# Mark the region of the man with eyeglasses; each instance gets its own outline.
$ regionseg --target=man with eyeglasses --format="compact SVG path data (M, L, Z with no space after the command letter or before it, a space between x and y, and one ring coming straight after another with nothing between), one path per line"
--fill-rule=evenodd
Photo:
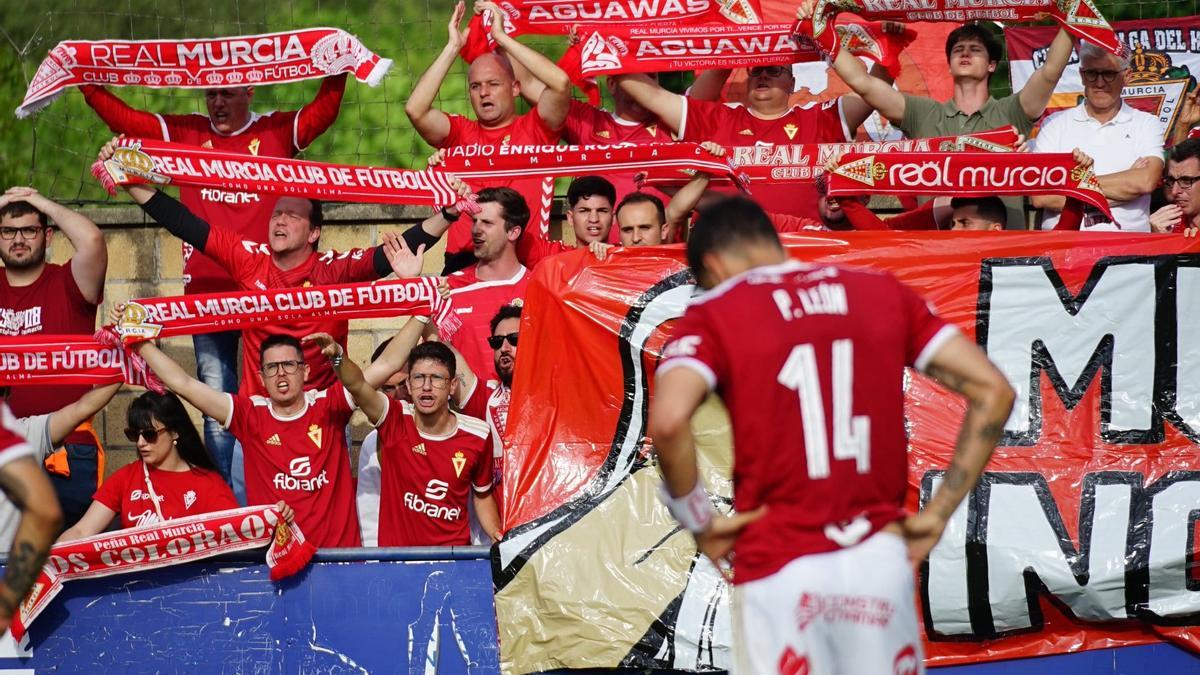
M90 219L51 200L29 187L13 187L0 196L0 259L5 265L0 281L0 334L15 336L42 334L93 334L98 306L102 299L107 266L107 248L101 231ZM103 450L88 417L65 440L64 448L51 454L44 462L63 508L65 527L74 523L90 506L91 496L103 480ZM82 397L91 387L66 385L14 386L11 406L16 417L26 417L50 413ZM54 239L50 221L67 237L75 253L64 265L46 262L47 249Z
M1081 78L1084 86L1084 100L1076 107L1053 114L1043 124L1031 147L1036 152L1070 152L1077 147L1094 159L1093 170L1112 210L1112 220L1095 209L1088 208L1081 229L1119 230L1129 232L1149 232L1150 196L1162 177L1164 128L1158 118L1124 103L1121 97L1129 67L1128 57L1118 57L1088 42L1081 42L1079 49ZM1042 209L1042 230L1055 229L1067 198L1056 195L1031 198L1033 206Z
M1003 50L999 41L981 23L966 23L952 31L947 37L945 48L947 63L954 85L952 98L944 103L928 97L899 92L889 83L870 75L861 62L846 50L841 50L833 64L834 70L849 87L909 138L922 138L971 134L1011 125L1028 137L1035 122L1043 113L1071 55L1073 45L1069 34L1060 29L1049 46L1043 65L1036 70L1021 90L1001 99L992 98L990 91L990 79L1002 58ZM1006 197L1007 229L1026 229L1024 201L1022 197ZM811 19L816 0L805 0L797 10L797 19Z
M245 449L245 489L248 504L274 504L282 500L295 509L296 519L307 539L320 548L361 546L347 443L346 427L355 408L354 400L339 381L325 389L304 389L310 368L301 341L289 334L272 334L260 343L257 362L262 364L255 377L267 395L228 394L213 388L186 373L171 357L149 341L136 344L131 348L142 356L165 386L205 414L220 421ZM320 334L310 341L318 348L317 357L325 362L319 351L326 345L342 349L329 334ZM368 415L368 421L377 424L380 417Z
M1200 139L1192 139L1176 145L1168 157L1166 175L1162 178L1164 194L1169 203L1150 216L1150 224L1152 231L1161 233L1174 232L1181 232L1188 237L1196 237L1200 226Z

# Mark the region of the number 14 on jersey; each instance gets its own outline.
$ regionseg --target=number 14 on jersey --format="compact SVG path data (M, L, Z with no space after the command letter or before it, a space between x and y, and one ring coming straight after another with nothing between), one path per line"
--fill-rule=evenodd
M792 349L776 380L781 384L797 392L804 431L805 452L809 478L814 479L828 478L830 474L829 435L826 426L826 403L823 398L814 344L798 344ZM855 460L858 474L870 472L870 419L865 415L853 415L853 342L847 338L832 341L831 375L833 442L833 460Z

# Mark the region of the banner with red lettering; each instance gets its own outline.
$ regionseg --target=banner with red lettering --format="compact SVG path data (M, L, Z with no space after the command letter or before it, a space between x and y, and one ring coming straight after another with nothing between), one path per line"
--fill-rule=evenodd
M59 543L52 547L38 579L13 616L10 631L18 642L33 622L61 590L66 581L140 572L208 558L222 554L269 546L266 557L272 580L276 581L295 574L307 564L316 550L306 539L297 524L285 522L274 506L253 506L191 516L143 526L103 533L83 539Z
M1076 199L1092 206L1111 217L1108 203L1091 169L1078 166L1072 155L1064 153L995 153L991 154L936 152L898 153L850 153L842 157L839 166L829 175L828 192L829 196L851 196L861 194L882 194L924 196L1018 196L1061 195Z
M1200 343L1200 242L1178 236L1116 233L844 232L783 238L792 257L892 272L924 296L935 310L981 346L1018 392L1002 441L978 486L953 517L916 583L928 665L938 666L1168 641L1200 650L1196 512L1200 497ZM522 348L538 358L517 360L504 467L505 538L492 552L503 670L518 673L567 668L727 669L731 663L729 586L656 499L659 478L645 423L662 346L695 292L680 246L615 250L601 263L584 250L556 256L539 267L530 283L521 330ZM964 400L915 372L906 386L910 512L928 498L949 463L965 410ZM729 505L731 464L728 417L714 397L695 418L701 473L721 504Z
M325 77L342 73L352 73L358 80L376 87L392 65L392 60L379 57L362 44L356 36L336 28L311 28L270 34L186 40L149 40L63 41L50 50L33 77L16 115L23 118L47 106L67 88L87 84L160 88L210 88L284 83Z
M40 384L102 385L123 382L139 386L147 386L144 365L135 365L136 356L128 354L121 347L101 343L90 336L37 334L29 336L0 336L0 386Z
M990 131L953 137L936 137L879 142L871 141L848 143L816 144L791 144L740 146L732 147L730 158L733 164L750 179L751 187L758 182L789 183L811 183L824 174L825 165L830 159L849 153L890 153L899 152L918 153L941 152L1007 152L1015 149L1019 136L1012 125ZM647 170L640 178L644 185L678 187L691 180L695 172L685 169ZM729 184L728 179L718 177L711 180L712 185Z
M1165 138L1171 133L1186 94L1195 84L1196 76L1200 74L1200 16L1151 19L1115 22L1113 26L1117 39L1130 50L1130 69L1125 73L1126 82L1121 95L1123 101L1132 107L1154 115L1163 123ZM1043 64L1055 27L1020 26L1006 29L1005 36L1013 92L1022 89L1037 68ZM1084 89L1079 73L1079 59L1075 52L1060 79L1043 117L1080 104Z
M682 142L643 145L557 146L498 145L484 144L448 148L439 168L462 179L549 176L554 177L649 169L702 171L726 177L744 188L748 180L730 163L728 158L716 157L696 143Z
M444 172L430 170L416 171L380 167L340 165L310 161L226 152L184 144L150 139L122 138L110 159L93 163L91 171L110 194L115 194L116 185L145 184L204 187L353 202L409 204L439 208L452 205L467 208L451 186Z
M445 339L453 334L460 323L453 311L451 299L442 297L438 290L438 279L434 277L420 277L410 279L253 291L241 291L139 299L127 302L115 330L127 344L154 339L241 329L290 321L315 321L334 318L340 320L404 316L431 316Z
M1009 23L1039 21L1046 15L1077 38L1085 39L1115 54L1127 51L1091 0L981 0L965 3L960 0L927 0L920 2L905 2L901 0L818 0L812 19L795 22L795 32L803 39L811 39L818 49L833 59L841 46L833 30L838 13L853 13L870 20L925 21L956 21L987 20Z
M502 18L505 33L515 37L523 34L566 35L577 25L602 23L611 26L666 24L677 26L707 24L745 25L762 23L757 0L666 0L651 2L640 0L601 0L597 2L577 0L500 0L497 4L505 13ZM481 54L493 51L495 44L490 32L494 18L491 10L472 16L466 43L459 54L470 63Z

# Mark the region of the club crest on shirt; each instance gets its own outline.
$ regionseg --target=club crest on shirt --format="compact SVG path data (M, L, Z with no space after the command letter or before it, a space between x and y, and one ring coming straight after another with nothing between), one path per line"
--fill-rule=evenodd
M657 136L657 124L649 124L644 127L651 136Z
M426 456L427 454L426 449L424 443L419 443L419 444L412 446L411 450L415 453L421 455Z
M511 138L511 134L507 135L505 135L501 140L501 145L509 145L510 143Z
M784 132L785 132L790 140L794 139L795 134L797 133L798 129L797 125L789 123L783 127Z
M258 156L258 152L262 141L258 138L254 138L248 145L248 150L252 156Z
M196 502L197 498L196 492L193 490L188 490L183 496L185 510L188 509Z
M321 447L322 443L322 429L316 424L312 424L309 428L307 434L310 439L317 447Z
M466 459L464 453L461 451L456 451L451 460L456 472L456 477L461 477L461 474L466 464Z

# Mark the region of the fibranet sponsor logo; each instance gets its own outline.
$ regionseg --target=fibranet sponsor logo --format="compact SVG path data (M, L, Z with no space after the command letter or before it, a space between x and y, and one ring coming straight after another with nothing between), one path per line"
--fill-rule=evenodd
M406 492L404 496L404 503L407 508L430 517L451 521L459 520L462 514L462 509L458 507L443 506L433 503L444 499L448 495L449 484L437 479L433 479L427 484L423 498L411 492Z
M316 477L310 477L312 473L311 459L307 456L302 456L293 459L289 464L288 473L277 473L274 478L273 483L276 488L282 490L314 492L329 484L327 471L323 470Z

